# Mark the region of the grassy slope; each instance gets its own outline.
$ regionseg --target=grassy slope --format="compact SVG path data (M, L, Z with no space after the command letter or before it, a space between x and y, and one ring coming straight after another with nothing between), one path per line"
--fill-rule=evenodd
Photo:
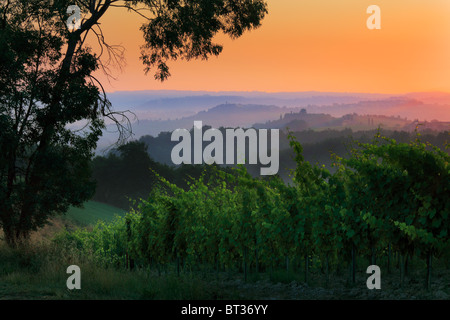
M100 220L110 223L117 214L121 216L125 214L124 210L108 205L94 201L90 201L84 204L84 208L80 208L72 207L65 216L68 219L72 221L77 224L84 225L95 225L99 219Z

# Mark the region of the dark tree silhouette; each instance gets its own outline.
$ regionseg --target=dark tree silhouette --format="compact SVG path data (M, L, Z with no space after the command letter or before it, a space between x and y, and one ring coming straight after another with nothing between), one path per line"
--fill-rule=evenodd
M79 206L93 195L95 184L90 178L89 165L93 151L107 119L114 121L119 129L118 143L125 141L131 132L130 122L126 113L113 111L100 82L92 74L99 68L109 75L112 66L121 64L123 57L123 47L107 44L100 26L101 18L113 7L122 7L145 17L146 23L141 27L145 41L142 51L142 58L146 73L155 68L155 79L166 80L170 75L167 64L169 60L207 58L212 55L218 55L223 48L212 41L219 31L237 38L247 30L258 27L267 11L267 6L264 0L153 0L140 1L96 0L74 1L70 0L0 0L0 223L7 243L13 247L27 238L30 232L44 226L52 215L64 213L72 205ZM83 18L79 30L70 31L66 23L68 18L67 7L75 4L80 7ZM96 53L84 43L89 34L95 36L102 49ZM73 123L84 124L83 129L74 130Z

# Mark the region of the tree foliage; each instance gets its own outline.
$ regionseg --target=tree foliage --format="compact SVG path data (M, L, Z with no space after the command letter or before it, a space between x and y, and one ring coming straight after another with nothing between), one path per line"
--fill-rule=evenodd
M204 58L221 52L221 46L212 43L213 37L220 31L237 38L246 30L258 27L267 10L265 1L208 1L200 0L178 1L58 0L1 0L0 5L0 111L0 149L0 223L8 243L13 246L27 238L30 232L43 226L52 215L63 213L72 205L78 206L91 197L95 186L90 176L89 163L106 120L115 122L120 130L119 142L126 140L130 131L129 120L126 114L113 111L101 84L92 74L100 69L110 75L110 69L114 63L120 63L123 57L121 47L107 44L99 21L113 7L122 7L145 16L147 21L142 27L145 42L142 59L147 69L157 67L156 79L164 80L169 76L167 60ZM80 7L83 18L79 30L69 30L67 24L67 7L75 4ZM100 52L95 52L86 45L86 39L92 35L101 46ZM83 129L74 129L76 125L84 125Z
M447 199L450 186L449 156L439 149L420 142L402 143L377 135L372 142L355 144L348 158L333 157L338 170L332 174L323 167L304 162L301 146L291 134L291 145L296 155L297 168L293 172L293 184L287 185L278 177L254 178L242 167L226 173L215 166L209 174L189 181L189 188L183 189L159 176L159 182L146 199L138 202L138 206L128 214L132 227L131 237L118 247L126 249L119 260L124 261L125 252L132 253L142 266L167 266L173 263L194 269L209 266L217 270L222 269L247 270L251 268L262 271L282 266L289 268L290 260L295 265L304 260L306 280L312 256L328 276L331 269L340 265L350 266L354 277L357 258L366 260L368 264L376 264L376 259L384 259L392 251L399 254L399 265L403 264L405 255L416 255L425 260L430 271L432 257L438 257L449 248L449 218L450 210ZM124 221L113 227L118 230ZM86 235L78 234L83 240Z

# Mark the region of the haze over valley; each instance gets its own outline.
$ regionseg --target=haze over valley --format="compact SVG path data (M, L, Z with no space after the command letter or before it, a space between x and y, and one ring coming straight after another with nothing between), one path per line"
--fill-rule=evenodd
M282 93L248 92L167 91L154 91L118 92L107 94L116 112L129 110L137 116L128 113L132 122L133 139L139 139L143 136L149 135L156 137L162 132L170 132L180 128L191 129L194 121L203 121L204 125L209 125L216 128L222 127L289 128L294 131L334 129L339 130L350 128L355 131L370 130L380 127L385 129L413 131L418 123L422 123L422 129L430 129L438 131L448 130L450 121L450 93L414 93L399 95L360 93L334 93L312 92ZM98 151L104 150L116 142L118 136L114 126L110 126L99 141Z

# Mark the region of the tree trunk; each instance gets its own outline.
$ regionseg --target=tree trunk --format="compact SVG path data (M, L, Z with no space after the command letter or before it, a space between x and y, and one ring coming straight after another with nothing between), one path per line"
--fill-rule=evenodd
M338 277L341 273L341 267L339 258L339 254L337 256L336 267L336 271L335 272L337 276L338 274Z
M248 251L247 247L244 247L244 281L247 282L247 251Z
M402 288L404 285L405 270L404 255L401 253L399 253L399 255L400 263L399 261L400 267L400 282Z
M352 244L352 253L351 251L352 257L352 283L355 284L356 282L356 249L354 244Z
M408 274L408 270L409 260L410 255L407 252L404 263L405 264L404 269L405 276L409 275Z
M17 240L15 236L15 232L13 231L11 226L5 225L4 224L3 228L5 239L6 242L9 247L14 248L17 246ZM4 221L2 222L4 223Z
M427 254L427 268L426 285L426 289L429 290L431 289L431 280L432 262L432 253L430 249Z
M309 266L308 255L306 252L304 258L305 265L305 269L304 273L305 283L308 284L308 276Z
M391 258L391 245L389 242L388 247L388 252L387 271L389 275L391 271L390 272Z
M127 242L127 247L128 247L132 237L131 228L131 222L128 218L126 221L127 236L128 244ZM129 247L127 250L127 257L129 261L129 267L130 271L133 271L134 269L134 259L128 254L129 250ZM127 270L128 268L128 260L127 262Z

